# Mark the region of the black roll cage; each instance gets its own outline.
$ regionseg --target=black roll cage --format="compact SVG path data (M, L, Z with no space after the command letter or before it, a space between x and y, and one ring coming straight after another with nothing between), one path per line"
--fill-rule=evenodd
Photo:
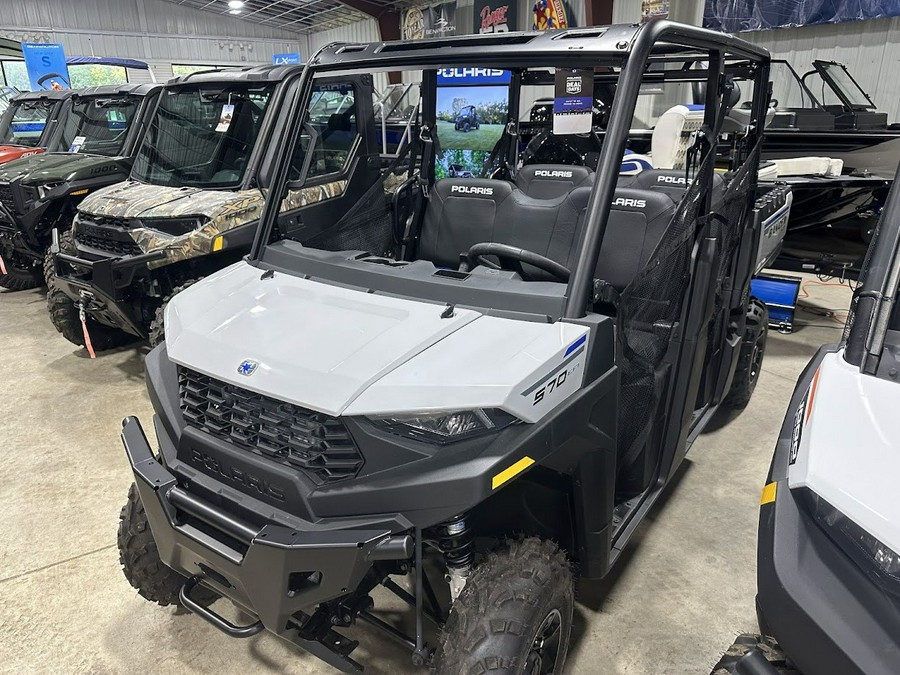
M566 290L565 318L574 319L585 316L592 295L593 274L611 209L619 168L626 146L638 96L649 62L683 60L707 61L704 127L715 129L719 97L723 87L726 58L744 60L756 82L747 147L761 140L770 93L768 51L734 36L665 20L646 23L604 26L543 32L461 36L429 40L363 43L332 43L321 48L304 67L298 94L287 109L287 119L294 120L283 142L276 143L270 187L275 195L285 194L290 160L302 126L296 123L310 94L315 75L351 69L378 70L459 66L473 66L515 69L553 65L577 68L620 67L616 92L597 169L598 179L589 201L575 265ZM267 199L248 260L258 260L277 220L279 199ZM705 194L703 208L710 209L710 194Z

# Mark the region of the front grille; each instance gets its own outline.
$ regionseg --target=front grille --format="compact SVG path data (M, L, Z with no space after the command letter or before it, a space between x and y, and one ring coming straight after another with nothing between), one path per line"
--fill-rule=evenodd
M181 410L188 425L245 449L255 451L301 471L319 485L328 484L356 476L363 464L363 458L341 419L316 412L244 389L179 366L178 370Z
M78 218L74 236L77 243L82 246L109 253L119 256L136 256L144 253L128 232L129 222L106 216L86 216L82 213Z
M133 241L126 241L100 236L91 235L81 232L77 232L75 236L76 242L83 246L122 256L134 256L141 255L142 251L138 245Z
M16 211L15 202L11 186L7 183L0 183L0 201L6 209L13 213Z

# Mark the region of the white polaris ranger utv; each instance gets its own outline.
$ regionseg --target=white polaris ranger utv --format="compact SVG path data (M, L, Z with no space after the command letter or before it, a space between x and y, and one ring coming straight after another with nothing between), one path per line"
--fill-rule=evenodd
M723 401L740 406L750 397L765 341L765 308L748 297L763 225L756 207L757 169L768 96L768 53L732 36L667 22L390 43L329 45L311 58L284 134L271 148L277 159L259 231L249 257L181 292L167 308L165 340L145 360L160 451L153 452L136 418L126 420L122 437L136 478L121 520L119 544L126 576L145 598L164 604L180 603L229 635L241 638L268 629L348 673L363 669L351 656L358 642L337 631L362 621L409 648L414 663L441 673L562 673L572 624L574 576L604 577L673 475L691 444ZM307 113L316 82L323 77L390 71L422 75L422 97L414 135L390 157L356 148L340 175L312 175L322 141ZM439 72L455 68L508 74L509 115L479 176L435 178L435 166L451 149L441 147ZM706 105L679 167L620 177L620 167L643 83L687 89L694 83L706 85ZM518 116L559 80L571 95L573 69L585 91L592 152L571 152L569 166L522 165ZM367 165L383 169L359 203L333 207L334 226L301 245L302 223L278 224L277 207L286 191L337 179ZM718 158L721 124L736 79L753 91L750 120ZM402 630L374 613L371 592L382 585L410 604L416 630ZM254 619L235 626L203 602L227 596ZM288 171L298 143L307 154L302 172L291 181ZM609 115L591 115L591 99L608 100ZM660 99L657 114L674 103ZM406 589L393 579L410 576Z
M762 498L759 533L757 610L762 636L741 636L720 663L715 673L753 673L759 675L838 673L845 675L892 675L900 672L900 507L896 485L900 470L900 419L897 415L900 387L900 183L895 179L864 265L842 342L822 347L800 377L785 417Z

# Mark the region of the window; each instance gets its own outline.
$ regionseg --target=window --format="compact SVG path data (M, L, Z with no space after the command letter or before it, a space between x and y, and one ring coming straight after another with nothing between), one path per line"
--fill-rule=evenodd
M99 64L76 64L68 67L71 84L72 88L81 88L105 85L123 84L128 82L127 72L124 67Z
M208 189L234 187L241 183L250 156L254 147L275 84L242 84L185 84L165 91L135 162L132 175L142 182L175 187L190 186Z
M128 133L128 127L140 104L140 98L132 96L118 97L76 97L70 113L65 118L59 150L113 156L120 154Z
M307 178L313 178L343 171L358 136L356 113L356 92L352 83L340 82L322 82L315 85L307 115L307 122L317 136L312 144L313 157ZM305 128L295 151L295 158L292 164L291 180L298 179L311 144L310 134Z
M31 88L24 61L2 61L2 67L5 83L22 91L29 91Z
M22 145L32 147L36 147L40 142L48 116L55 106L55 101L44 99L34 99L32 100L22 100L11 103L0 121L0 143Z

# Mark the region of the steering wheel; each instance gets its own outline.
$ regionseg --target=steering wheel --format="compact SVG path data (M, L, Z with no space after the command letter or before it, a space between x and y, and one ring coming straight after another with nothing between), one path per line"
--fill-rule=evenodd
M509 264L512 269L521 275L526 280L528 276L521 265L527 264L546 272L558 280L565 283L569 280L570 272L567 268L553 260L528 250L504 244L491 242L484 242L473 245L465 255L466 272L480 265L493 269L509 269L504 265ZM500 259L500 265L484 258L491 255L495 256Z

